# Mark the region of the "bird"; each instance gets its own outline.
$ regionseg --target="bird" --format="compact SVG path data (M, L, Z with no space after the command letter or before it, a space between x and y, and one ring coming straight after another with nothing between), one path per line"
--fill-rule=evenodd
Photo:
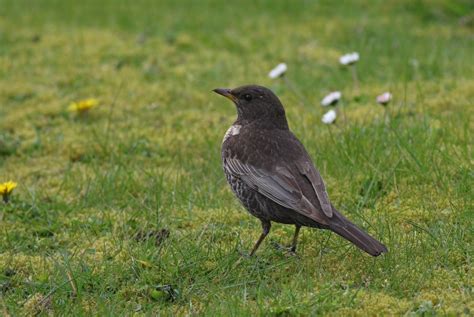
M298 236L302 226L306 227L331 230L372 256L378 256L388 251L386 246L359 228L339 212L330 201L323 179L304 146L290 130L283 105L277 96L268 88L257 85L245 85L233 89L223 88L215 88L214 92L229 99L236 105L237 119L226 132L222 141L221 156L224 173L232 191L249 213L260 220L262 228L261 234L248 256L253 256L270 231L272 222L293 225L295 230L289 252L296 253Z

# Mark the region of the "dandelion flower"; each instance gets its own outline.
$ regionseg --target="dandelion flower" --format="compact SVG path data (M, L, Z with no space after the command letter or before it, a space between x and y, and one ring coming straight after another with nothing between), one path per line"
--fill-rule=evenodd
M9 197L14 189L17 187L17 183L16 183L12 181L7 181L9 182L1 183L0 184L0 195L2 195L4 202L8 202L9 201Z
M9 182L1 183L0 186L0 194L3 195L8 194L8 195L17 187L17 183L16 183L12 181L7 181Z
M335 122L336 118L336 111L332 109L330 110L324 114L321 121L325 124L331 124Z
M386 92L382 94L378 96L377 97L376 99L377 103L378 103L385 106L386 105L392 100L392 94L390 92Z
M359 62L359 54L356 52L351 52L353 53L344 54L346 55L341 56L339 60L342 65L350 65L355 64L358 60Z
M342 96L341 92L339 91L335 91L330 93L323 98L321 102L321 105L325 107L330 105L334 105L338 103L338 102Z
M287 70L287 66L285 63L281 63L279 64L269 72L268 76L272 79L274 79L282 76Z
M99 104L97 99L91 98L87 99L85 99L80 101L74 102L70 104L69 109L71 112L84 113L88 112L91 109L95 107Z

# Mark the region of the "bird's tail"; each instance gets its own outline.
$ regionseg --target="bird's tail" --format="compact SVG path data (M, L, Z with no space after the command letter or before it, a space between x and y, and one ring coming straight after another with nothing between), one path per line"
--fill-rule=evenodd
M373 256L378 256L382 253L388 252L387 248L380 242L365 232L360 229L354 224L347 219L338 212L334 212L334 217L338 218L336 222L329 224L329 229L334 232L351 242L364 251Z

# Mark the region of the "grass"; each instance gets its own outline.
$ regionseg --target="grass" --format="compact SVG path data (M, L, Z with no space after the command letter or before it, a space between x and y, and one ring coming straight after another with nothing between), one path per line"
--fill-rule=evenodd
M128 315L135 314L190 315L266 315L285 316L322 314L343 315L468 315L474 312L472 267L473 217L473 108L474 92L473 5L468 1L359 1L335 5L333 1L241 1L231 5L218 1L73 1L0 1L0 182L12 179L19 183L8 204L0 204L0 315ZM233 106L209 91L217 87L232 87L253 82L272 88L285 103L291 128L305 144L326 181L331 199L347 216L387 244L390 253L373 260L330 232L303 229L298 257L289 257L270 242L289 243L294 228L276 224L255 258L241 259L239 252L250 249L260 232L259 222L245 213L228 189L220 165L220 144L224 133L236 116ZM331 90L343 91L342 115L334 126L320 124L323 109L317 104ZM354 50L359 52L360 95L356 97L350 73L338 65L338 56ZM72 101L96 97L101 103L86 116L77 116L67 110ZM269 80L267 72L282 60L289 65L287 77L296 92L282 80ZM375 103L375 96L387 90L392 92L395 100L385 109Z

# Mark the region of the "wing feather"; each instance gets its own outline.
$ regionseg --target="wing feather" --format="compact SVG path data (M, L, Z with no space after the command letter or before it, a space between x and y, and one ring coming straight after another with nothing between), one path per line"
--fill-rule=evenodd
M324 182L319 172L315 168L312 163L306 161L298 162L297 165L300 171L300 173L307 177L311 184L321 206L322 210L326 216L331 218L333 215L333 210L329 198L328 194L326 190Z
M239 160L234 158L226 158L224 165L228 172L241 179L248 185L255 190L279 204L311 218L321 223L327 223L320 213L307 197L304 196L301 189L291 173L287 168L280 166L271 172L243 163Z

